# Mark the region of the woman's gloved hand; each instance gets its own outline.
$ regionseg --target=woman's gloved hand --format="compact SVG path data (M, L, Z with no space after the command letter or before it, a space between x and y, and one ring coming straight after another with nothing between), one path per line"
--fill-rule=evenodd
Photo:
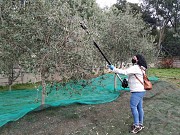
M112 70L114 70L115 66L114 68L114 65L108 65L108 67Z

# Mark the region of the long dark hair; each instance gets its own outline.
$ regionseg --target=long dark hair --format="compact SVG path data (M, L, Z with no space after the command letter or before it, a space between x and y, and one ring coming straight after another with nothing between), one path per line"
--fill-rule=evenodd
M140 66L142 66L147 69L147 64L145 59L142 55L138 54L136 55L138 62L136 63Z

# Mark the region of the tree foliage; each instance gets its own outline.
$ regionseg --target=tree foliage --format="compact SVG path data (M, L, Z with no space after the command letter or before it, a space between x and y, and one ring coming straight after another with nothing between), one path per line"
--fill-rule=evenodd
M114 63L126 61L134 55L138 53L139 53L143 54L147 56L147 58L151 58L149 57L154 54L151 52L154 50L153 45L154 38L153 37L149 35L150 30L147 29L146 26L141 17L141 14L136 14L138 15L134 16L134 13L130 12L133 10L131 8L127 3L126 12L121 12L118 8L114 7L111 10L111 11L107 13L108 18L107 19L109 20L105 28L105 34L103 40L103 42L108 45L107 46L106 51L109 51L106 53L109 53Z
M156 39L157 45L157 49L158 47L159 51L163 51L162 48L166 48L166 50L171 50L174 48L174 44L173 44L169 46L168 44L169 44L166 39L166 37L169 37L169 35L165 35L173 32L173 36L174 35L170 40L174 40L177 38L174 36L178 36L180 31L179 32L180 20L180 6L179 8L180 1L178 0L167 0L159 1L161 0L156 1L152 0L143 0L142 9L143 13L144 13L143 17L146 22L152 26L153 34L157 35L157 41ZM176 55L178 54L171 51L171 55ZM172 32L167 32L170 31Z

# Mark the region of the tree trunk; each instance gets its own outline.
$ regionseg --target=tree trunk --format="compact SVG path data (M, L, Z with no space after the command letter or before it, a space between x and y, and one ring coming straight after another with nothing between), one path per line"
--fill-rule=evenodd
M12 72L10 76L9 74L8 81L9 91L11 91L11 88L13 83L12 76L13 78L13 74Z
M13 84L9 85L9 91L13 90L12 89L12 85Z
M42 96L41 105L44 105L45 103L46 89L46 85L45 80L46 79L42 78Z
M159 31L159 38L158 45L158 49L161 50L161 44L164 38L164 31L165 27L163 26Z

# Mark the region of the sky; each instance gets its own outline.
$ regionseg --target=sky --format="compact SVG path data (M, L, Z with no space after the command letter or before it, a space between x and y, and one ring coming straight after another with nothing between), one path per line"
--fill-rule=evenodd
M115 4L117 0L96 0L97 4L98 3L101 8L105 7L106 6L110 7L111 5ZM135 3L139 3L140 0L127 0L127 2Z

